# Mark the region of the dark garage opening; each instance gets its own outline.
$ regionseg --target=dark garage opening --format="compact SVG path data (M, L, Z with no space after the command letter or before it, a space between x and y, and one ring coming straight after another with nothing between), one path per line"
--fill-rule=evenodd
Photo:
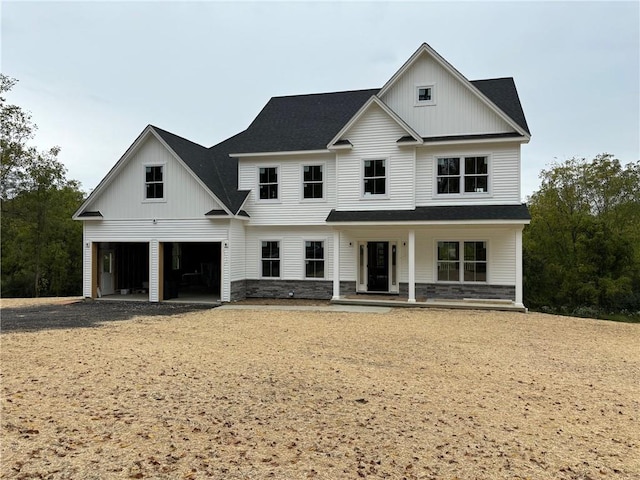
M141 242L106 242L99 245L98 284L100 291L99 296L125 295L129 298L145 296L148 298L149 290L149 244Z
M164 242L164 286L163 300L176 299L188 301L209 300L220 300L221 286L221 242Z

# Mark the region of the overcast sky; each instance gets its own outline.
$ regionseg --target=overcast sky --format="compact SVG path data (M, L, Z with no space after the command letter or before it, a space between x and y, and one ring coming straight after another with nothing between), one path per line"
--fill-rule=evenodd
M591 158L602 152L612 153L624 163L640 160L640 2L627 2L161 2L11 2L2 0L2 73L20 80L7 99L31 112L39 128L34 144L42 150L58 144L62 149L59 159L68 167L68 177L80 181L85 192L93 189L148 124L153 124L208 147L245 129L272 96L314 93L381 87L425 41L470 80L514 76L532 135L531 143L522 147L522 179L523 197L538 189L540 169L573 156Z

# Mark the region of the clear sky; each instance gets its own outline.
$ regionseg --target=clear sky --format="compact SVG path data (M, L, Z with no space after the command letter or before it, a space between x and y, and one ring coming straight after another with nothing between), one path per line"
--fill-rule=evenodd
M531 143L522 147L522 199L539 187L538 173L555 161L610 152L624 163L640 160L640 2L247 2L32 2L1 1L1 72L19 80L7 100L30 111L39 128L34 144L42 150L58 144L62 149L59 159L68 167L68 177L80 181L85 192L93 189L149 123L209 147L245 129L272 96L326 92L381 87L425 41L470 80L514 76L532 135Z

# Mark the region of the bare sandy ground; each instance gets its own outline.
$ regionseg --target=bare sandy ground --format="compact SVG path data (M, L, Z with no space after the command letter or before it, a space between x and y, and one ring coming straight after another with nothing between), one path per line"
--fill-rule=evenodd
M329 479L380 478L401 479L640 479L640 326L538 314L396 309L385 315L327 312L221 311L216 309L163 317L136 317L95 327L1 333L2 420L1 478L105 479L110 478Z

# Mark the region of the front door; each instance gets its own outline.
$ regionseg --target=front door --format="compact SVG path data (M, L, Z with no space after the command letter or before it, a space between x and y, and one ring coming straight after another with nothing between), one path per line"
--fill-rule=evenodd
M367 245L368 266L367 271L368 275L367 280L367 291L382 292L389 292L389 242L368 242Z
M100 289L102 295L108 295L113 294L115 290L114 279L114 252L111 250L102 250L101 261Z

